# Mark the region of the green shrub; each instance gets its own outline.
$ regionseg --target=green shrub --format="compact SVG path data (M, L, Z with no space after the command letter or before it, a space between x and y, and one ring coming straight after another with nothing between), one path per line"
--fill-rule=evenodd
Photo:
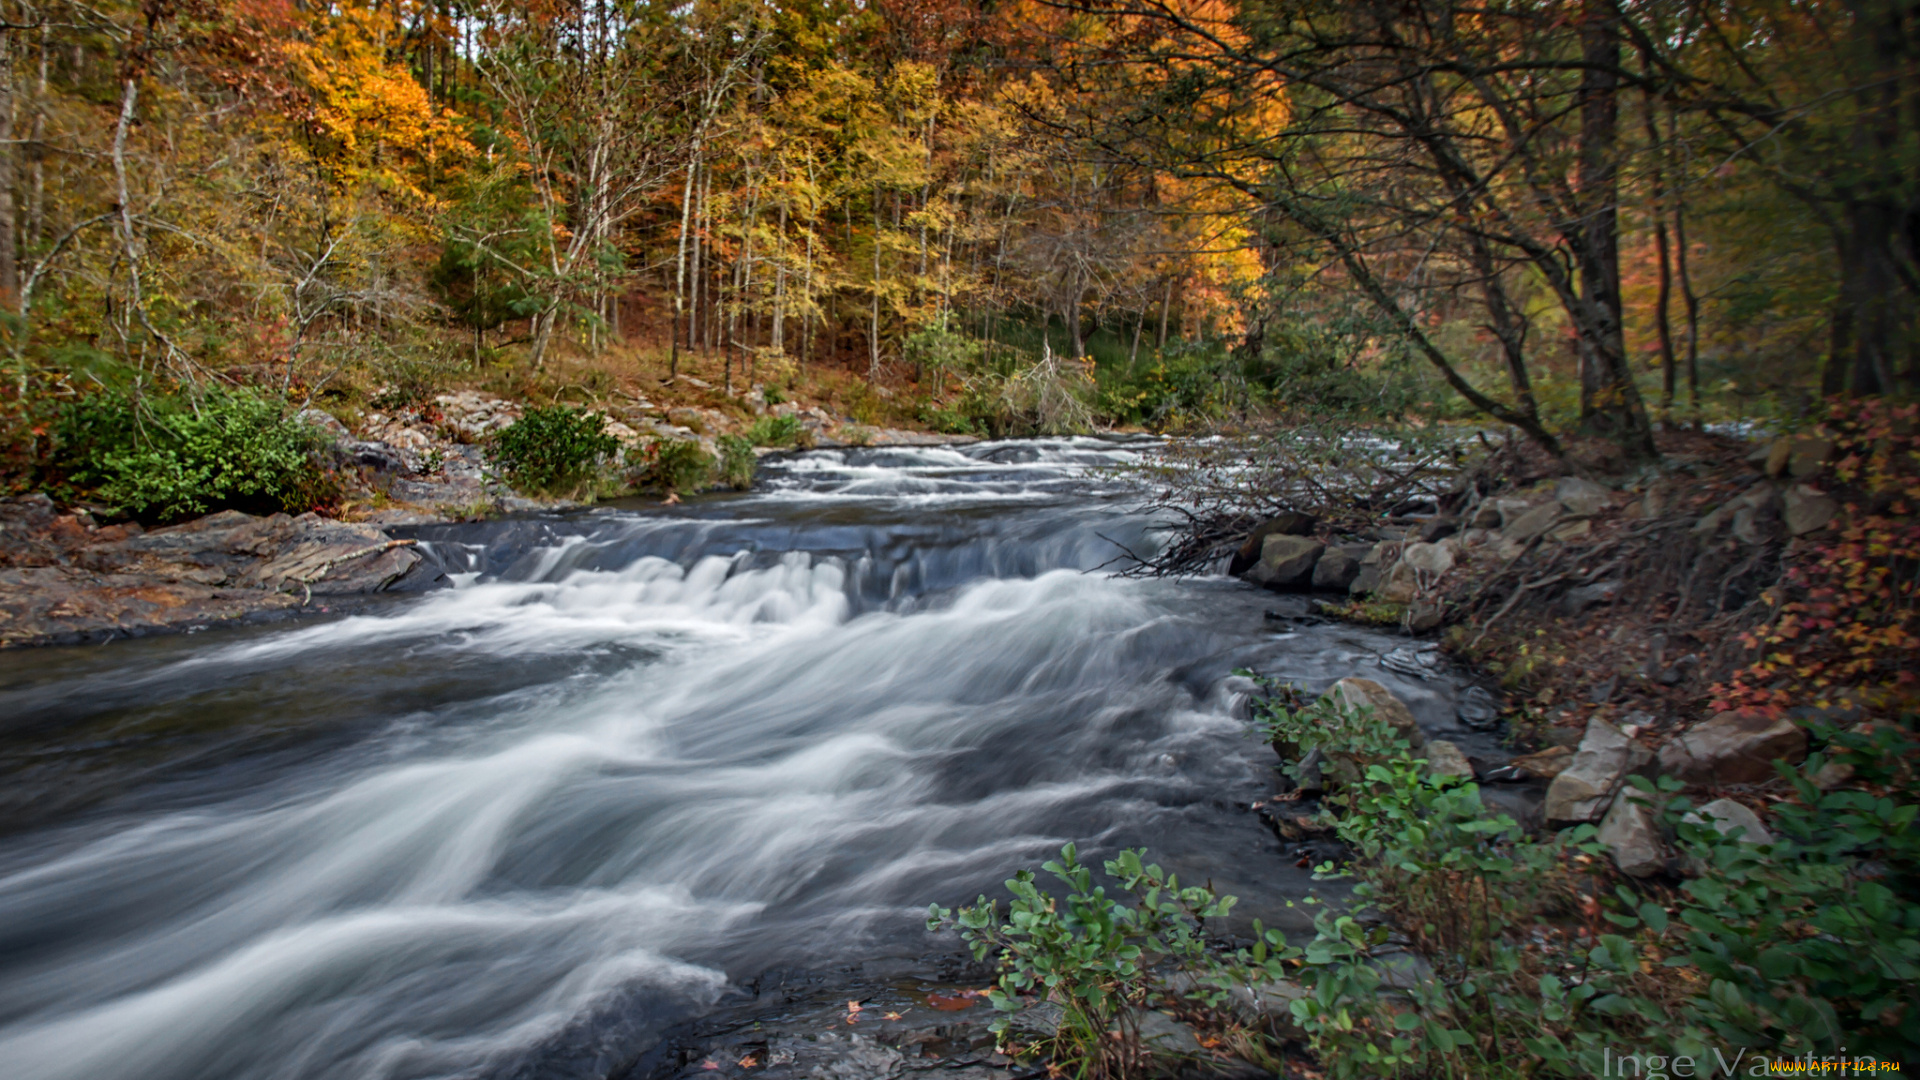
M755 421L744 434L749 446L794 447L809 439L810 434L797 416L764 416Z
M629 465L638 471L640 485L668 492L691 493L704 489L712 480L715 461L693 440L656 439L629 452Z
M606 417L602 414L564 406L527 409L518 420L492 437L493 458L516 489L535 494L573 494L592 484L598 476L602 458L619 450L618 440L605 433Z
M215 388L203 392L198 400L106 390L64 406L54 429L54 488L93 499L117 513L160 521L177 520L224 507L259 512L308 510L338 497L334 480L317 459L323 438L311 427L290 417L283 402L249 390Z
M726 435L716 441L722 454L720 470L723 480L735 490L743 491L751 489L757 465L757 457L754 452L754 443L738 435Z
M1280 935L1255 924L1255 947L1222 955L1210 949L1204 933L1205 920L1226 915L1236 900L1199 887L1182 887L1176 877L1142 861L1141 851L1125 850L1103 867L1134 903L1130 907L1110 897L1105 886L1094 886L1090 869L1078 862L1076 846L1069 844L1042 868L1068 888L1064 898L1050 897L1037 886L1032 871L1022 870L1004 884L1013 897L1003 924L996 903L984 897L957 912L931 905L927 921L929 931L956 926L979 960L997 953L1002 969L989 996L1000 1015L992 1027L1004 1045L1018 1053L1037 1048L1055 1059L1078 1063L1081 1076L1118 1077L1144 1075L1151 1069L1150 1050L1139 1038L1139 1010L1178 999L1218 1010L1235 987L1266 985L1284 976L1284 963L1297 957ZM1052 1035L1033 1048L1011 1044L1013 1015L1040 998L1050 999L1061 1007L1063 1017Z

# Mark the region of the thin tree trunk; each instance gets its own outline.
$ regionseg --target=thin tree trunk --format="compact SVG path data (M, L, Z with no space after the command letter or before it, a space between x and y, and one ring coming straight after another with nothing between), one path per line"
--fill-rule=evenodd
M784 356L785 350L785 313L787 268L784 254L786 233L788 221L788 207L784 198L781 203L778 221L777 245L775 251L775 283L771 324L771 348Z
M1685 362L1689 394L1689 406L1696 428L1701 422L1699 384L1698 348L1699 326L1699 299L1692 286L1689 268L1689 249L1684 220L1684 206L1676 201L1673 212L1676 269L1686 315Z
M683 188L679 234L676 255L675 307L670 336L670 378L677 377L681 325L686 315L686 303L689 235L691 230L692 199L695 175L698 171L700 156L700 143L696 140Z
M1174 287L1174 281L1170 276L1166 283L1160 310L1156 342L1157 350L1164 351L1167 341L1169 316Z
M873 190L872 211L874 233L872 247L872 284L869 362L869 382L877 384L879 371L880 276L881 272L880 241L882 224L879 187L875 185Z
M34 252L38 252L45 236L45 138L49 56L49 28L44 22L41 27L36 86L31 127L30 166L31 172L27 227L27 244Z
M1662 364L1662 413L1672 410L1676 393L1676 359L1670 316L1672 273L1666 217L1666 197L1665 174L1662 165L1666 149L1660 141L1655 113L1657 103L1650 96L1644 99L1644 127L1653 161L1650 177L1658 278L1655 312L1655 320Z
M0 33L0 304L17 312L20 296L18 262L17 224L14 201L15 166L17 151L14 141L14 43L11 33Z

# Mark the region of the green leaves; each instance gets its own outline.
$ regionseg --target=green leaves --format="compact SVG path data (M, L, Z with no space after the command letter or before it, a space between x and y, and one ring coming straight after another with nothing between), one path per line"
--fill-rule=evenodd
M618 452L619 442L605 432L605 415L564 406L527 409L519 419L493 437L493 456L519 490L545 494L564 493L577 489L593 479L601 459Z

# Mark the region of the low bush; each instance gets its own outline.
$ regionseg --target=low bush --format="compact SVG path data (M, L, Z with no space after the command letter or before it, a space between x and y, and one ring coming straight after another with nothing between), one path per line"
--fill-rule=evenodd
M720 471L723 481L735 490L744 491L751 488L757 465L757 457L754 452L754 443L738 435L726 435L717 440L721 453Z
M1075 1065L1078 1076L1112 1078L1154 1075L1153 1050L1139 1035L1140 1010L1165 1003L1189 1009L1223 1010L1235 988L1268 985L1284 975L1284 963L1297 957L1277 934L1255 924L1255 946L1226 954L1210 949L1204 931L1206 920L1228 914L1235 898L1181 883L1156 865L1144 863L1140 851L1125 850L1103 867L1133 904L1116 901L1078 859L1074 844L1042 867L1068 889L1060 899L1042 892L1032 871L1022 870L1004 884L1013 896L1003 923L996 903L984 897L957 913L934 905L928 910L928 930L957 927L977 958L998 954L1002 970L989 996L1000 1016L992 1026L1004 1046L1016 1053L1038 1052ZM1043 999L1061 1007L1059 1024L1032 1044L1018 1043L1014 1015Z
M516 489L539 495L573 495L593 485L599 476L603 459L619 451L619 442L604 431L607 420L603 414L564 406L527 409L518 420L492 437L492 457Z
M292 418L283 401L250 390L213 388L194 396L140 395L117 390L99 392L65 404L54 426L47 486L64 497L94 500L112 513L156 521L172 521L230 507L251 512L306 511L338 498L338 484L319 458L325 439L312 427Z
M628 466L636 472L639 486L652 488L671 493L692 493L702 490L712 481L715 464L711 456L702 450L699 443L693 440L656 439L629 452Z
M752 446L790 448L810 441L810 434L797 416L764 416L755 421L745 432L745 439Z

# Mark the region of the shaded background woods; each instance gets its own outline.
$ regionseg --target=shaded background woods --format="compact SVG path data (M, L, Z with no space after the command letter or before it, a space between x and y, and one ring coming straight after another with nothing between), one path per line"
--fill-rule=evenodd
M1183 0L1102 3L395 3L306 6L262 0L4 6L0 69L0 283L6 314L5 439L13 488L39 483L60 407L104 388L163 396L236 383L347 415L379 393L420 399L452 384L587 401L691 363L725 381L791 385L802 370L840 371L877 387L898 419L957 429L992 427L1009 385L1057 383L1057 407L1026 410L1031 427L1127 422L1166 427L1274 405L1342 415L1491 415L1554 447L1568 435L1601 436L1624 460L1648 456L1658 421L1797 413L1817 394L1909 392L1920 378L1912 328L1919 224L1912 17L1896 4L1694 3L1465 5Z

